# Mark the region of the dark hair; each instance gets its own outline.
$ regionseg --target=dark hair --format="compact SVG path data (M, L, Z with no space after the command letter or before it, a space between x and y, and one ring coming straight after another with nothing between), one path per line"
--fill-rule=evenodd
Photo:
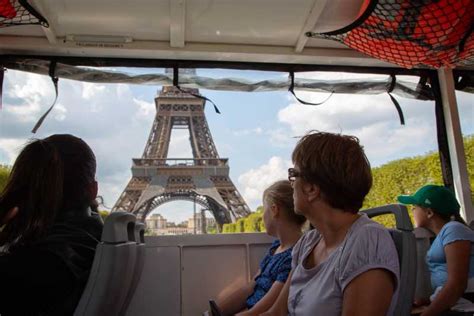
M298 225L301 226L306 222L306 218L304 216L296 214L294 210L293 189L290 182L287 180L281 180L276 182L270 186L265 190L263 194L263 198L271 202L276 204L282 208L286 215L289 220Z
M370 164L361 146L357 137L345 135L322 132L310 132L299 140L292 154L293 163L299 167L303 179L319 186L323 197L328 204L335 208L341 209L348 212L357 213L362 206L364 198L368 193L372 185L372 177Z
M0 221L12 207L19 206L19 212L6 226L0 234L0 245L22 244L26 245L39 240L43 237L48 229L63 212L77 211L93 204L94 198L87 189L95 180L96 162L94 154L88 145L82 139L69 135L53 135L42 140L34 140L25 146L14 163L6 185L0 196Z
M453 220L465 225L468 226L466 222L464 220L459 213L452 214L443 214L439 212L438 213L435 209L431 208L431 210L439 216L446 222L453 221Z

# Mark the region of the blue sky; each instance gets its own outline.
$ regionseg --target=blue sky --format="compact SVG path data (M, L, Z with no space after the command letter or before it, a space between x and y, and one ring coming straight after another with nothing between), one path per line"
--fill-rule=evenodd
M377 166L398 158L423 154L436 149L435 123L433 102L411 100L397 97L405 113L406 125L401 127L395 108L387 95L333 95L323 106L315 107L300 104L287 92L232 92L201 90L202 94L213 100L218 106L222 114L216 114L211 104L206 107L207 119L215 142L221 157L229 158L231 178L252 209L261 204L260 200L263 190L274 181L286 177L286 169L291 165L290 157L297 138L312 129L357 135L364 146L371 164ZM104 198L107 206L112 206L130 178L131 158L141 157L155 113L154 98L162 87L115 84L92 84L60 79L60 90L57 104L35 137L45 137L54 133L70 133L80 137L90 144L97 156L100 193ZM0 111L0 164L12 164L20 149L32 135L30 131L36 121L47 109L54 98L54 90L48 77L14 71L8 71L5 77L3 107ZM255 80L284 78L287 74L268 72L217 70L198 70L198 75L213 77L234 77ZM472 94L457 93L463 134L474 134L474 98ZM155 211L178 223L192 215L192 204L187 202L177 202L163 205ZM191 152L186 132L178 131L173 133L170 155L176 158L187 157ZM351 77L347 74L336 74L306 73L299 75L306 78L326 78L335 79ZM298 96L306 100L316 102L327 98L325 94L298 91ZM163 72L163 69L148 70L127 69L126 72Z

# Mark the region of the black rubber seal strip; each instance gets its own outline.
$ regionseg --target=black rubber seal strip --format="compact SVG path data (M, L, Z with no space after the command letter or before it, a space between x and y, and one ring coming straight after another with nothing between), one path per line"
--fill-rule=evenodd
M354 29L364 23L373 12L378 4L380 0L370 0L370 2L363 14L358 17L355 21L350 24L349 25L337 30L323 33L321 33L321 35L330 36L334 35L338 35L349 32L350 31Z
M49 24L47 20L33 7L28 3L28 0L19 0L19 2L27 11L38 19L43 27L45 27L49 28Z

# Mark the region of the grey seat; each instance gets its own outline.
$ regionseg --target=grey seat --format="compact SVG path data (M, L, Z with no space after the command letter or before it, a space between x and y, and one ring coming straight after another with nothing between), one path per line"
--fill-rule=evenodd
M414 234L416 239L417 255L417 267L416 288L415 297L426 298L433 294L433 290L431 287L431 280L430 273L428 267L426 263L426 256L428 251L430 247L430 239L434 237L433 233L426 229L421 227L414 228Z
M134 234L135 232L136 248L136 252L137 256L131 284L127 296L125 300L125 305L127 309L135 293L135 291L139 283L143 269L145 261L146 252L145 245L145 236L144 238L145 230L145 225L140 222L135 222L135 229ZM126 315L127 313L125 309L122 315Z
M87 284L74 314L76 316L121 315L126 309L126 300L132 284L136 261L137 253L137 244L135 240L135 223L136 219L134 215L124 212L114 212L109 215L105 222L103 231L101 241L97 247L90 275Z
M394 314L402 316L410 315L414 298L416 284L417 268L416 241L413 232L413 227L407 209L404 205L394 204L383 206L362 211L371 218L379 215L390 214L395 215L396 225L396 229L388 229L394 242L398 253L400 268L400 282L399 295Z

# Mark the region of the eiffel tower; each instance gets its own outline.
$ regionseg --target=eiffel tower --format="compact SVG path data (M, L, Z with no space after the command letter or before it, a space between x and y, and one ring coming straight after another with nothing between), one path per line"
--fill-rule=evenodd
M250 210L233 183L229 176L228 158L220 158L212 138L205 115L205 101L190 94L199 94L198 89L183 88L179 89L172 86L164 86L155 101L157 112L142 158L133 159L131 179L111 211L127 211L135 214L143 222L148 214L161 205L171 201L182 200L190 201L198 204L206 210L211 211L220 228L225 223L229 223L249 214ZM169 158L168 153L172 128L188 128L190 137L190 141L193 157L188 159Z

